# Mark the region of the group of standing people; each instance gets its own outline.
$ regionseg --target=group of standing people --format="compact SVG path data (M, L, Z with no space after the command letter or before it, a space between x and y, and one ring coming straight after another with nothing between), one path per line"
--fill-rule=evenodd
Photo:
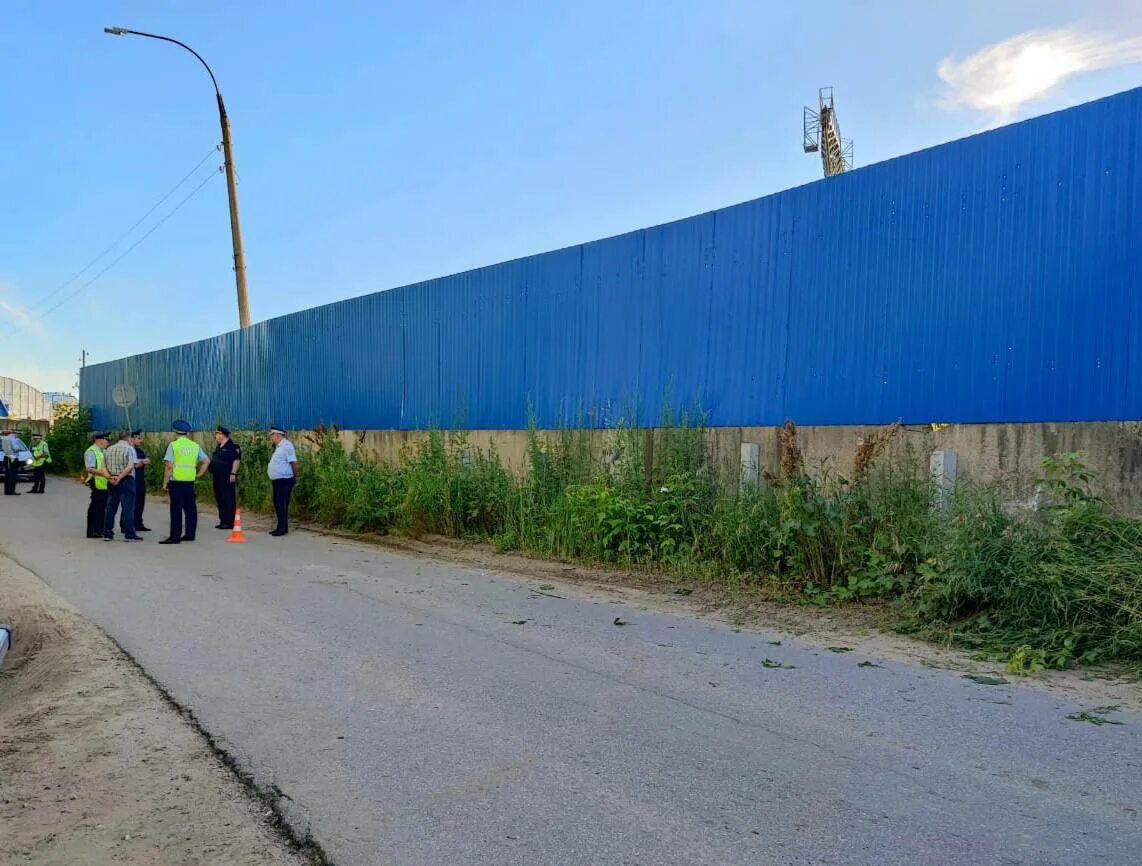
M233 530L237 505L237 482L242 459L241 450L226 427L218 426L215 431L216 449L211 457L190 437L191 425L182 419L171 423L176 436L165 451L162 489L169 494L170 533L158 543L168 545L194 541L197 535L198 516L195 483L209 471L219 514L218 530ZM96 432L93 444L85 453L86 482L92 493L87 515L87 537L113 540L117 513L124 541L142 541L139 532L151 531L143 523L146 467L151 461L141 446L143 430L122 431L115 445L109 446L111 432ZM276 526L270 535L279 537L288 533L288 509L298 470L297 453L281 428L272 427L269 435L275 447L267 470L273 486Z
M146 488L145 481L145 468L151 461L141 446L143 430L122 431L114 446L107 446L112 434L108 432L94 433L94 443L86 451L84 457L86 483L92 492L87 514L87 538L113 539L116 514L124 538L133 541L143 540L137 533L151 530L143 524Z

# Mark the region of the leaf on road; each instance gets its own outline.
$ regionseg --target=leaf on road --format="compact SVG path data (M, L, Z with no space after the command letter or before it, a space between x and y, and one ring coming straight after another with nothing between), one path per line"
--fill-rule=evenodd
M512 621L511 624L516 625L523 625L527 623L529 619L522 619L520 620Z
M851 647L837 646L831 646L826 648L831 652L836 653L847 653L853 651Z
M692 589L688 588L679 588L674 590L674 594L685 596L692 594Z
M765 658L762 663L763 667L770 669L794 669L795 666L789 665L767 658Z
M964 674L963 678L968 679L979 684L988 685L1001 685L1009 683L1005 678L979 674Z
M550 584L543 584L538 587L542 590L549 591L555 589L554 585Z
M1082 711L1065 716L1069 720L1087 722L1097 726L1108 725L1124 725L1122 721L1115 720L1107 718L1100 713L1115 712L1121 708L1117 705L1108 705L1104 706L1096 707L1089 711Z
M768 641L768 644L772 646L781 646L783 641L779 640L771 640L773 641Z
M883 665L878 664L870 661L863 661L858 663L858 667L865 668L883 668Z
M613 621L613 625L618 626L625 626L630 623L621 619L621 617L616 616Z

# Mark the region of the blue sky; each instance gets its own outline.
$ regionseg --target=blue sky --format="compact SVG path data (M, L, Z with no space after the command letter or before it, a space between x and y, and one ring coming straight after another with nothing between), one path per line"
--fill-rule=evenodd
M9 0L0 29L3 207L0 228L0 371L46 390L70 390L81 348L102 361L221 333L237 326L225 189L216 153L129 237L62 290L62 286L133 224L215 146L220 136L209 79L192 56L173 46L139 38L106 36L101 28L116 25L175 36L201 52L216 70L232 121L253 318L258 319L671 220L816 180L820 162L801 151L801 111L823 85L834 85L843 133L854 140L858 166L1136 86L1142 75L1142 7L1130 0L1077 3L1014 0L797 4L740 0L636 0L392 2L37 2ZM80 289L206 178L205 186L138 247L88 287Z

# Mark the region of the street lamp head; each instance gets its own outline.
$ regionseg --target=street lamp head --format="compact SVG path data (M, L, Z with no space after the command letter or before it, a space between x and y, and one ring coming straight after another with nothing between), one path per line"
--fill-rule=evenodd
M118 27L105 27L104 30L105 33L113 35L125 35L130 32L126 28Z

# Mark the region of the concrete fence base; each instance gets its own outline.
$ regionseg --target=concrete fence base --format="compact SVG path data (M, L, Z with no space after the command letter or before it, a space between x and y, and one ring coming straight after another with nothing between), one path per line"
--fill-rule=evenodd
M1085 465L1097 474L1096 492L1130 513L1142 514L1142 422L1100 422L1096 423L1040 423L927 426L902 426L889 444L889 451L915 459L918 471L931 471L933 451L954 454L954 467L946 463L940 465L942 489L966 480L998 484L1012 503L1036 500L1043 456L1083 451ZM782 458L781 427L708 427L704 431L710 455L728 483L761 484L766 473L779 476ZM798 426L797 441L809 473L824 471L849 477L862 440L885 430L879 426ZM338 439L346 450L370 459L397 462L427 436L429 431L367 430L340 430ZM529 469L529 430L465 430L468 452L494 450L508 470L520 477ZM592 454L603 463L612 455L616 434L615 430L585 430ZM318 438L310 431L296 431L295 442L303 446ZM561 431L537 431L540 438L559 436ZM214 447L209 434L199 434L209 451Z

